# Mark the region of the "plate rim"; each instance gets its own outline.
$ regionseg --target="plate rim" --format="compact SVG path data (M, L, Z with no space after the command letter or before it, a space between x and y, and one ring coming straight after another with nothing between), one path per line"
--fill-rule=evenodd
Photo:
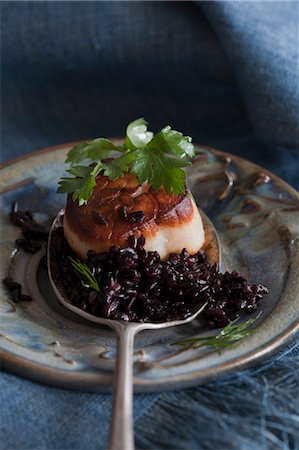
M134 385L134 391L137 393L146 393L170 391L200 385L208 381L212 381L219 377L228 375L234 371L241 371L249 368L264 360L265 357L271 357L278 353L291 343L299 334L299 321L295 320L285 332L274 338L269 342L262 345L258 350L254 349L250 352L224 363L214 369L211 373L210 369L206 369L181 375L179 380L172 381L178 376L164 378L158 382L148 381L145 379L139 379L139 383ZM105 374L104 381L102 380L97 383L96 374L92 373L68 372L64 370L42 365L30 360L11 353L2 349L0 355L2 368L10 372L40 383L73 390L99 391L106 392L112 390L113 373ZM201 376L197 374L204 372ZM103 377L103 372L99 377Z

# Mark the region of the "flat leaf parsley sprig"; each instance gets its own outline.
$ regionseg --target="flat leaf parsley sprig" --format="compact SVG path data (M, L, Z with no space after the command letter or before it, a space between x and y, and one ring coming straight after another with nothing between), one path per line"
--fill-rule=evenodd
M86 204L92 193L96 183L96 177L101 172L111 180L115 180L127 172L136 175L140 184L146 182L150 184L156 191L162 186L168 195L171 191L177 195L183 193L185 188L185 173L183 169L191 164L190 160L194 155L194 146L191 138L167 126L155 135L147 129L147 123L143 118L139 118L129 124L126 131L126 137L123 146L116 146L110 140L103 138L97 138L92 141L75 145L68 153L66 161L71 167L66 171L72 176L62 178L59 183L58 193L70 193L74 201L78 200L80 206Z

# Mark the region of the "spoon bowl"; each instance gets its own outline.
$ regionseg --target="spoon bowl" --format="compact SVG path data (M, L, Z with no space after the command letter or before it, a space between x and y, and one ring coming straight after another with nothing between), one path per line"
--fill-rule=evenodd
M76 314L91 322L107 326L116 332L117 338L117 345L116 364L114 377L113 400L113 407L110 431L109 446L109 450L134 450L133 415L133 362L134 340L137 333L144 330L153 330L171 327L186 324L192 321L204 310L206 303L200 305L196 311L189 317L182 319L175 319L170 321L150 323L146 322L132 322L108 319L96 316L84 311L70 302L63 287L55 275L52 247L52 242L53 234L57 229L61 227L63 222L64 210L61 210L53 221L49 235L47 253L47 260L48 274L51 285L58 299L62 305ZM204 228L208 236L208 246L211 252L210 259L212 263L221 262L220 247L216 231L210 221L203 215Z

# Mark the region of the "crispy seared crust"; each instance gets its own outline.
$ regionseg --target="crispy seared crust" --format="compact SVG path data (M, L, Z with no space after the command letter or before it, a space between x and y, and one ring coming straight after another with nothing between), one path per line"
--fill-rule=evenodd
M136 177L127 173L113 182L103 175L97 177L96 186L87 205L81 206L69 196L65 212L64 225L65 235L71 247L76 251L76 237L86 249L87 247L99 251L107 251L114 244L124 246L129 235L134 234L137 238L142 234L147 238L153 238L161 226L171 228L188 223L194 217L194 203L191 199L187 190L181 195L166 195L163 189L154 192L148 184L139 185ZM144 211L144 219L142 223L131 223L123 217L123 207L129 212Z

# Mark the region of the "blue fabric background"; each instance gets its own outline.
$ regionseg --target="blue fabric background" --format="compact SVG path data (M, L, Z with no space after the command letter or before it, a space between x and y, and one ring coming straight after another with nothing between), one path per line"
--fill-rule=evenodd
M195 142L220 148L248 158L275 172L299 189L299 103L298 2L47 2L9 2L1 1L2 64L2 140L1 158L5 160L41 147L97 136L122 136L127 122L143 115L156 130L168 123L194 137ZM252 370L230 376L199 387L176 392L135 396L135 433L138 448L154 449L299 449L298 387L299 347L293 344L288 350ZM10 374L1 373L2 449L93 449L106 447L111 401L111 395L74 392L39 385Z

